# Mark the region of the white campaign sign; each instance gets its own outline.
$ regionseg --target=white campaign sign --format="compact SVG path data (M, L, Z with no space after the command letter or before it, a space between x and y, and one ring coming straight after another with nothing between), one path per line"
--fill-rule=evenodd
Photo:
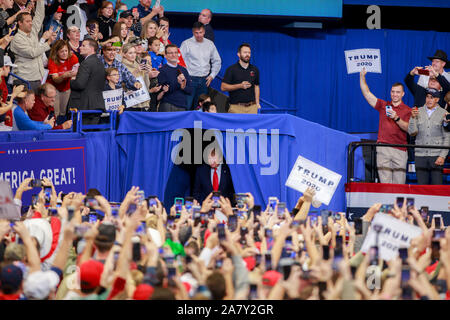
M150 100L150 96L147 89L144 81L142 77L137 77L136 80L140 82L142 86L142 88L138 90L134 91L129 91L125 92L124 96L124 100L127 108L132 107L140 103L146 102Z
M18 206L14 204L13 199L12 191L10 185L7 181L0 181L0 219L13 220L20 220L21 216L20 210Z
M122 105L123 93L123 89L115 89L117 90L113 90L103 91L102 93L105 103L105 108L107 111L111 111L118 110L119 105Z
M328 205L332 198L339 183L342 176L305 158L300 156L299 156L296 161L285 184L285 185L298 191L303 192L309 187L315 190L314 200L317 200L326 205Z
M366 237L361 249L362 253L367 253L371 247L376 245L376 236L377 232L373 229L375 225L379 225L382 227L379 233L378 246L379 257L384 260L388 261L397 257L399 248L409 248L412 239L422 235L422 230L418 227L399 220L387 214L377 213L374 217L371 223L371 227Z
M347 74L359 73L364 67L367 72L382 73L381 68L381 60L380 49L358 49L354 50L345 50L345 57L347 69Z

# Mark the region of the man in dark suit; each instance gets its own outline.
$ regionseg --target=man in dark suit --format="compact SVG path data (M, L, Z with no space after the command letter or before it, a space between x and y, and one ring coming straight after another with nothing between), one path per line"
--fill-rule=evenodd
M232 204L234 201L234 193L235 193L232 179L229 167L225 164L220 162L216 151L213 149L208 158L208 164L204 164L198 167L196 172L194 185L193 198L202 203L209 194L214 191L220 191L222 196L230 199Z
M105 84L105 68L96 54L98 50L98 46L97 42L91 39L85 39L80 46L80 53L85 59L80 66L76 78L70 82L71 92L68 104L69 108L76 108L80 110L104 110L105 108L102 92ZM83 119L86 119L85 123L94 124L98 123L99 118L95 116L84 116Z

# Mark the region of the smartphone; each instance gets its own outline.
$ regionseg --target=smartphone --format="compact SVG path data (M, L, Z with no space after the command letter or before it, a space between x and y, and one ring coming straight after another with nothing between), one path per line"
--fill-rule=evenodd
M261 264L262 260L262 255L260 254L256 254L255 257L255 265L258 266Z
M386 107L386 115L389 116L388 113L388 111L392 111L392 106L388 105Z
M397 207L402 208L404 200L404 197L397 197L396 199L396 203Z
M407 199L406 203L407 207L408 210L413 207L414 207L415 201L415 199L413 198L407 198Z
M258 297L257 289L257 285L255 284L250 284L249 296L248 299L251 300L256 300Z
M278 218L283 219L284 217L284 215L286 207L286 203L284 202L280 202L278 203L277 212Z
M49 120L53 118L54 116L54 111L50 111L50 112L47 119Z
M185 259L185 263L188 264L192 263L192 257L190 255L186 255Z
M172 228L173 228L174 224L174 219L176 219L172 216L167 216L167 227Z
M428 216L429 212L429 207L427 206L422 206L420 209L420 213L423 220L426 220Z
M168 278L170 279L176 276L176 268L174 267L168 267Z
M265 229L265 237L267 238L271 238L273 237L273 233L272 229L266 228Z
M218 235L219 241L225 241L226 239L225 229L225 225L223 224L217 224Z
M33 194L31 197L31 202L33 206L37 205L38 200L38 196L37 194Z
M231 232L234 232L236 230L237 226L237 217L236 215L232 215L228 217L228 227Z
M272 270L272 266L271 253L267 253L264 255L265 261L265 267L266 271Z
M403 263L405 263L407 258L408 258L408 249L406 248L399 248L399 256L401 259Z
M33 188L36 187L40 187L38 188L42 187L42 180L40 179L34 179L30 181L29 186Z
M441 227L441 214L434 214L433 217L435 224L435 229L440 229Z
M138 204L141 205L142 205L142 204L145 199L145 194L144 190L138 190L136 194L137 194L138 198Z
M75 208L73 206L69 206L67 207L68 213L68 221L71 221L73 217Z
M253 209L253 213L255 218L258 216L260 216L261 212L262 209L260 205L254 205Z
M243 193L237 193L233 196L235 197L236 205L237 208L242 209L245 207L245 201L247 197L247 195Z
M188 211L189 210L192 208L193 204L193 202L194 198L192 197L186 197L185 202L185 207Z
M401 282L403 283L407 283L410 279L410 271L409 267L404 266L402 269L401 276Z
M274 211L278 200L277 197L269 197L269 210L273 212Z
M433 233L433 239L438 239L445 238L445 230L434 230Z
M216 269L220 269L223 265L223 261L222 259L218 259L217 261L216 259L215 267Z
M355 224L354 228L355 226L355 235L361 235L363 233L362 226L362 219L359 217L354 219Z
M119 207L115 206L116 205L111 205L111 213L113 217L113 218L117 219L119 216Z
M145 65L146 63L147 65L147 59L141 59L141 62L140 63Z
M339 221L341 219L341 215L337 212L336 212L332 214L332 216L335 221Z
M141 243L139 242L135 243L133 243L132 250L132 260L135 262L139 262L141 259Z
M57 209L53 208L49 208L48 210L51 216L58 216L58 212Z
M214 191L212 197L212 199L214 202L212 206L214 208L220 208L220 204L219 202L221 194L221 192L219 191Z
M98 218L96 213L94 214L90 213L89 216L89 223L91 224L95 224L97 222Z
M429 70L423 69L418 69L418 74L420 75L424 75L429 76Z
M323 259L325 260L329 260L330 256L329 253L329 245L324 245L322 246L323 254Z
M86 232L90 229L90 226L84 225L76 225L74 229L75 235L78 237L83 237Z
M184 204L184 198L180 198L178 197L174 199L175 211L176 209L177 214L180 213L181 213L182 207Z
M450 120L450 113L446 115L446 120Z
M157 205L157 201L156 200L157 196L151 195L153 196L150 196L146 199L148 199L148 206L149 208L154 207L158 206Z

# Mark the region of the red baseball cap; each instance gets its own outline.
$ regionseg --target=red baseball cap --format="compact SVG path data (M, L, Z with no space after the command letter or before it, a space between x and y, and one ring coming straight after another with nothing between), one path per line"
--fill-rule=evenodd
M61 6L58 6L58 7L56 12L60 13L58 12L64 13L67 11L63 9L62 10Z
M141 284L136 287L133 297L134 300L149 300L151 297L154 291L154 288L151 286L147 284Z
M268 286L273 287L278 281L281 278L282 274L278 272L273 270L268 270L270 271L266 271L263 276L262 279L263 284Z
M251 271L255 268L256 264L256 260L254 256L249 256L245 258L242 259L245 261L247 269L250 271Z
M80 281L82 289L92 289L97 287L100 285L100 281L104 266L101 262L91 259L80 265Z

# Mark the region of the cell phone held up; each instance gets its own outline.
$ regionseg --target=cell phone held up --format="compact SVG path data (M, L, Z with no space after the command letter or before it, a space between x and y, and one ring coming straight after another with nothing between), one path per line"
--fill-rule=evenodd
M37 187L39 188L43 186L42 184L42 180L40 179L34 179L30 181L29 186L33 188Z
M420 75L424 75L429 76L430 73L429 70L422 68L420 69L418 69L418 74Z

